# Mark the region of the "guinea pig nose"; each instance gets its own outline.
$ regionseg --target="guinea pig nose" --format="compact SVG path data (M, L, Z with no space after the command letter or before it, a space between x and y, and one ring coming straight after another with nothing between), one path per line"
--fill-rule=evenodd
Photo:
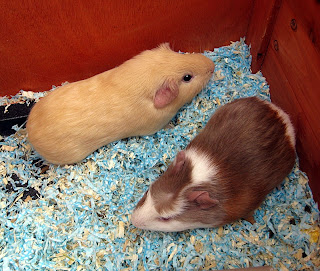
M133 225L138 228L144 227L145 225L142 221L142 219L135 216L132 216L131 219L132 226Z
M212 75L214 72L214 67L212 70L211 68L208 72L208 74Z

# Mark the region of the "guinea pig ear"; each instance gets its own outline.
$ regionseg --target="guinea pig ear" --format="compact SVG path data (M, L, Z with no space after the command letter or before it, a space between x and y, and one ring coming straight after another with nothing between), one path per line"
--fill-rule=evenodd
M180 151L177 155L174 162L173 173L174 174L175 174L181 171L182 168L185 162L185 151Z
M211 198L208 191L193 191L189 194L188 195L188 199L189 201L197 203L200 207L202 209L208 209L218 204L219 202L218 200L214 199Z
M172 79L166 79L166 80L162 85L156 92L154 98L154 104L155 108L160 109L165 107L169 104L178 96L179 92L178 84Z

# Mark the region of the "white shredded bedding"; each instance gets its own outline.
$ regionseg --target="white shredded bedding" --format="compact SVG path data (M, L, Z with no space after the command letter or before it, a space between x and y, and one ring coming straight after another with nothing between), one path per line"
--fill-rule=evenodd
M294 169L281 185L272 192L254 215L256 222L253 226L248 221L239 221L219 228L190 230L178 233L167 233L146 231L135 228L130 222L130 214L146 189L167 167L179 150L185 148L190 141L204 126L217 107L238 98L256 95L264 99L269 99L269 86L261 73L252 74L250 68L251 59L249 47L241 40L228 46L203 53L216 63L215 75L204 90L180 110L169 126L150 136L134 137L111 143L96 151L79 164L61 167L46 163L31 147L27 140L25 130L15 126L16 134L0 139L0 267L4 270L185 270L205 270L239 268L269 265L278 270L316 270L320 269L319 244L319 209L313 199L306 175L299 170L298 161ZM0 105L9 106L13 103L26 103L38 99L47 93L21 92L13 97L0 97Z

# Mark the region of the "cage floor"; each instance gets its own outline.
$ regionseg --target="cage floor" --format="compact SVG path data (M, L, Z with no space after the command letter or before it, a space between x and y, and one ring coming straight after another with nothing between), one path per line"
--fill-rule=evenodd
M15 126L16 133L0 139L0 266L5 270L203 270L238 268L268 265L278 270L316 270L320 267L319 248L319 210L313 199L306 177L299 169L298 162L288 178L268 196L262 205L255 213L256 223L252 225L246 221L239 221L219 228L190 230L178 233L165 233L140 230L130 224L130 215L135 205L149 185L153 181L163 172L179 150L185 148L192 138L200 131L217 107L237 98L256 95L269 100L269 87L261 73L252 74L250 68L251 59L249 47L241 40L228 46L204 53L216 63L215 75L206 88L188 104L183 107L172 121L170 126L150 136L134 137L109 144L96 151L79 164L63 167L46 164L31 147L27 141L25 129ZM0 104L9 106L13 103L26 103L36 100L46 93L34 93L21 91L17 96L0 98Z

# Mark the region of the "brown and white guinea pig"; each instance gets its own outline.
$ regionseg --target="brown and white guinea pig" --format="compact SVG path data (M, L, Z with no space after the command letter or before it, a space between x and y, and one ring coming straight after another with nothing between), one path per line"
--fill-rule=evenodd
M58 88L39 101L32 109L28 118L27 125L28 138L30 143L41 156L48 161L55 164L69 164L78 162L100 147L114 141L132 136L146 135L154 133L165 126L185 103L190 102L195 95L205 86L213 74L214 70L214 63L208 58L201 54L183 54L175 52L165 43L154 49L145 51L125 62L120 66L84 80L68 84Z
M258 208L268 193L282 182L292 169L295 161L295 136L293 127L287 114L274 104L255 97L237 99L217 109L202 131L192 140L185 150L180 151L165 173L156 180L138 203L132 214L132 224L139 228L162 231L181 231L186 229L216 227L232 222L242 218L254 223L253 216L254 210Z

